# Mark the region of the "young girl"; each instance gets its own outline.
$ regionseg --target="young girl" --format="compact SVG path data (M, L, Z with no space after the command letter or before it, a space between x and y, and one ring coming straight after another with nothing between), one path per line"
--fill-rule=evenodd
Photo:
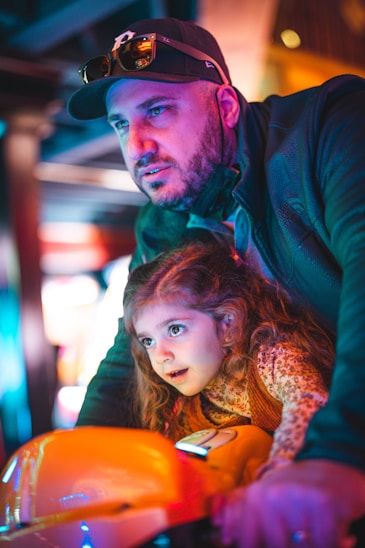
M329 335L315 321L308 312L295 306L277 285L264 279L229 249L215 244L191 244L184 248L158 257L153 261L139 267L132 272L125 290L124 303L124 315L126 330L131 336L133 357L136 365L137 385L136 412L140 415L142 427L163 433L174 441L196 431L207 428L219 428L247 424L254 424L273 434L274 438L269 460L270 468L286 462L294 457L302 445L308 423L315 412L326 403L328 382L334 357L334 345Z

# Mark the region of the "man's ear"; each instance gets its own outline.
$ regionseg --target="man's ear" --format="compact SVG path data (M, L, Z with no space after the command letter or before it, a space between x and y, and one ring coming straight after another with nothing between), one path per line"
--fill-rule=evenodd
M236 91L232 86L228 85L221 85L217 91L217 100L219 107L221 115L222 122L230 129L234 128L237 124L239 118L240 110L240 106Z

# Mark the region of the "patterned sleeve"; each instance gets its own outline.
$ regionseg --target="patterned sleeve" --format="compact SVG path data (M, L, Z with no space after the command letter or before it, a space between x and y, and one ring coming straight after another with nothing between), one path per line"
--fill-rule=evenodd
M326 404L328 396L328 391L325 385L320 372L311 360L310 354L285 344L281 343L267 349L261 349L258 355L258 360L257 364L260 377L269 393L276 399L282 402L283 406L281 423L274 433L274 439L269 462L275 461L280 463L295 456L302 446L308 425L315 412Z

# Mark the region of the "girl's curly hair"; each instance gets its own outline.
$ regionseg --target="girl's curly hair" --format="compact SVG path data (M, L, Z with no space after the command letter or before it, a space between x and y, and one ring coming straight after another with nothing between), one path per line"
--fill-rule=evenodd
M330 373L334 359L334 339L314 318L310 312L292 301L286 292L275 283L264 278L254 270L231 248L215 243L192 243L171 252L162 254L152 261L138 267L130 274L124 295L124 319L126 331L131 337L131 349L136 368L136 387L135 412L139 414L142 427L161 432L175 440L180 435L178 423L179 410L182 410L184 397L173 387L164 382L152 369L146 350L137 339L134 327L134 314L140 308L156 302L177 303L210 315L218 322L229 316L231 320L225 332L224 344L225 354L221 372L241 379L259 347L263 343L284 339L284 344L294 345L310 355L319 368Z

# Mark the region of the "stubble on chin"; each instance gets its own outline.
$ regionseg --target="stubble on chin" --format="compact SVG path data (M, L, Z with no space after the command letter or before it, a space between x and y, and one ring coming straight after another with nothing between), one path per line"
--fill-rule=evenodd
M145 190L138 180L137 170L133 173L133 178L137 186L156 206L173 211L189 211L199 195L205 187L216 166L221 162L223 144L221 138L220 121L217 112L212 109L208 115L197 150L190 159L185 169L172 158L153 158L149 160L152 162L165 162L171 166L176 172L175 182L165 183L163 180L154 182L150 187L150 191Z
M219 122L212 114L207 120L198 149L190 160L186 170L178 170L180 178L177 184L180 188L178 193L176 186L169 199L160 202L159 206L175 211L190 211L197 198L205 187L216 167L220 163L221 155L221 147Z

